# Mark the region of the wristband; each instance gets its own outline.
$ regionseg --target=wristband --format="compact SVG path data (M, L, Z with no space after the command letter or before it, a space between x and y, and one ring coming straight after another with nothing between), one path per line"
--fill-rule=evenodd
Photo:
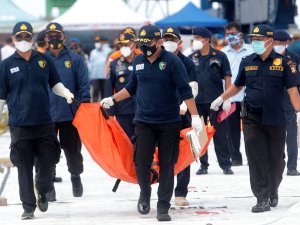
M114 104L118 103L117 102L114 95L112 95L111 98Z

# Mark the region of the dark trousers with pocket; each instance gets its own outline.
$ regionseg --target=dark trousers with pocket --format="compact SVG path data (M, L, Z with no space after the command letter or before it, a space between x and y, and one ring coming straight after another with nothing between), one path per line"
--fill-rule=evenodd
M36 198L34 193L33 174L34 159L36 158L40 163L40 167L36 179L36 186L40 194L46 194L50 188L53 176L54 166L59 161L60 149L55 133L54 124L49 125L33 126L20 127L10 126L11 140L11 148L10 157L13 164L17 167L18 171L19 193L24 210L35 210L36 206Z
M288 159L287 160L287 166L288 170L296 170L297 168L298 148L298 144L297 140L298 136L297 125L297 116L294 110L290 110L285 112L286 114L286 142Z
M174 165L178 158L178 150L180 131L180 122L169 123L153 124L141 122L135 122L135 133L136 137L134 155L135 168L138 181L141 190L140 197L146 199L150 199L151 195L151 166L156 144L158 149L160 173L159 176L158 198L157 207L158 213L164 213L168 211L170 207L170 201L172 196L174 185Z
M209 116L210 121L216 130L215 135L214 133L213 139L215 151L219 165L223 170L226 169L231 168L230 151L229 132L229 128L227 119L220 123L219 124L216 120L216 114L218 113L211 113L210 106L210 104L197 104L197 109L200 116L203 116L206 125L207 123L207 119ZM206 152L200 159L201 164L201 168L203 168L207 169L209 165L208 160L208 152Z
M92 98L91 102L98 102L102 99L104 98L104 91L105 83L106 79L95 79L97 80L92 80Z
M285 167L284 154L286 131L284 126L267 126L261 124L262 116L257 114L249 113L249 111L247 117L243 119L243 123L245 146L249 167L251 188L254 195L258 201L262 201L264 199L273 198L277 196L277 191L282 179L282 175Z

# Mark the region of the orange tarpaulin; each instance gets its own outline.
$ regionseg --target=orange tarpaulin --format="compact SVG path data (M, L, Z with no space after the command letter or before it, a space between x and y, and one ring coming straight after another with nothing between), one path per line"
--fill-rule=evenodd
M106 172L111 176L118 179L132 183L137 183L133 159L133 146L126 134L115 119L105 117L101 112L100 109L99 103L82 103L79 108L73 121L74 126L77 128L81 139L94 161ZM192 128L188 128L181 131L181 136L179 156L177 163L175 164L174 173L176 174L183 170L195 160L191 151L189 142L184 134ZM207 130L208 136L208 140L205 147L202 150L200 154L203 155L207 150L208 145L214 133L214 127L208 127ZM154 157L154 162L158 159L157 152L156 150Z

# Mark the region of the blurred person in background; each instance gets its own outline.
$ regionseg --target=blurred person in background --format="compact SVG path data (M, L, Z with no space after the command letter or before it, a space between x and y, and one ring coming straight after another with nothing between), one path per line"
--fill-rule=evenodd
M111 50L111 48L109 47L107 39L96 36L94 40L94 45L96 47L92 50L90 54L88 67L89 69L89 79L91 83L92 87L92 102L97 102L103 98L104 96L104 90L106 78L107 78L106 73L106 63L108 55Z
M225 53L229 61L232 75L231 83L234 83L238 73L239 68L242 58L253 53L253 51L250 45L244 43L241 25L235 22L230 22L225 28L225 35L228 45L220 50ZM236 109L234 113L228 118L230 140L231 142L230 149L230 153L232 162L232 166L239 166L243 164L242 159L242 155L240 151L241 127L241 116L240 118L241 110L241 103L244 98L244 88L237 96L232 97L231 101L236 103Z
M212 47L216 49L216 50L220 50L225 46L227 45L226 40L224 40L224 36L222 34L218 33L216 34L214 34L211 39L211 43Z
M289 52L294 52L299 55L300 55L300 33L295 33L292 35L292 39L287 49L288 49Z
M46 30L42 30L42 31L38 33L36 40L37 49L36 50L42 53L44 53L48 47L48 45L46 41L45 42Z
M83 49L82 48L80 39L77 37L71 37L69 40L69 46L70 50L81 56L86 66L88 65L88 55L86 54L85 53Z
M286 146L288 158L287 163L287 175L292 176L299 176L300 174L297 169L298 149L298 132L297 125L300 121L300 113L296 113L293 107L291 102L287 91L285 89L284 104L286 119ZM290 34L283 30L275 30L274 35L274 42L273 46L275 51L280 54L284 55L292 60L295 65L295 69L297 70L297 74L294 76L300 76L299 71L300 59L299 55L294 52L290 52L287 48L291 40ZM299 86L298 89L299 91Z
M16 50L13 46L12 38L11 37L7 37L6 39L5 37L5 43L3 47L1 47L1 61L7 58L12 55L15 51Z

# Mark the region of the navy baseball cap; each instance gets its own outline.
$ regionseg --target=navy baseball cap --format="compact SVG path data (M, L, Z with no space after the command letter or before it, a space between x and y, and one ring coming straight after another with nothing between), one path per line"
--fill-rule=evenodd
M62 25L58 24L60 23L52 22L54 23L49 23L46 28L46 33L53 31L56 32L63 32L63 28Z
M212 34L207 28L203 27L197 27L193 29L193 35L198 35L204 38L209 38L209 40L212 36Z
M21 22L16 23L13 29L13 35L18 35L18 34L23 32L27 33L31 35L33 35L33 29L31 24L27 22L23 21Z
M181 39L180 34L180 32L178 28L174 27L167 27L163 30L162 35L163 37L168 36L173 36L173 37Z
M131 33L121 33L118 38L118 43L122 43L126 44L130 42L130 41L134 41L135 39L135 35Z
M291 40L291 38L288 32L287 32L283 30L275 30L274 33L274 40L279 41L286 41Z
M138 37L136 41L139 45L147 44L148 43L155 39L161 39L161 33L158 27L157 27L153 25L148 25L144 26L140 29Z
M38 42L44 42L45 40L44 41L46 34L46 30L42 30L42 31L38 33L36 40Z
M265 24L260 24L256 26L255 26L252 31L249 35L249 37L272 37L273 39L274 35L274 31L273 28Z

